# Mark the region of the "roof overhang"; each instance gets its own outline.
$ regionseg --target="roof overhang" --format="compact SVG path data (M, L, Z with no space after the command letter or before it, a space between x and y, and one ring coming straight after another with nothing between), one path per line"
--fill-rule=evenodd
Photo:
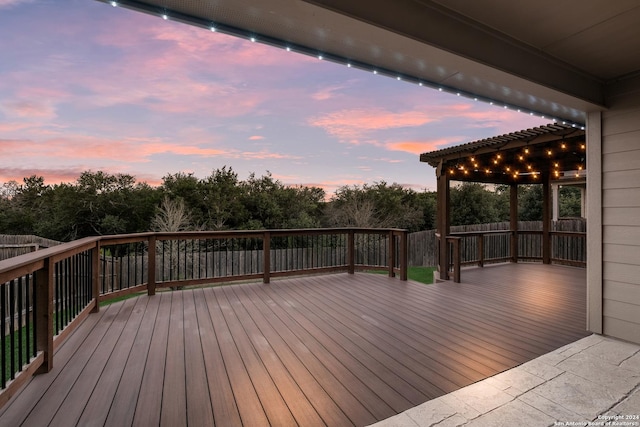
M585 122L586 112L604 109L604 81L525 43L473 21L439 4L444 2L408 0L224 0L215 1L191 0L118 0L117 5L207 28L213 27L219 31L316 56L402 79L478 99L497 102L508 108L516 108L580 124Z

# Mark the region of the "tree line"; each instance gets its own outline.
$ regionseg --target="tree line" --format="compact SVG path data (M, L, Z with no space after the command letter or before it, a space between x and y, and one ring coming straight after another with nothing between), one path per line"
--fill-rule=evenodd
M435 228L436 193L431 191L415 191L395 183L389 184L383 181L370 184L339 187L329 198L320 187L285 185L269 173L259 176L252 174L243 181L233 169L225 166L203 178L180 172L164 176L161 185L154 187L128 174L112 174L102 171L82 173L75 182L48 185L42 176L24 177L22 184L12 180L0 186L0 234L32 234L65 242L88 236L152 231L309 228L326 227L396 227L417 231ZM451 189L451 225L460 225L504 221L509 219L509 190L505 187L489 188L481 184L463 183ZM542 190L540 185L520 186L519 220L538 220L542 218ZM580 212L580 190L564 187L561 192L561 216L578 216Z

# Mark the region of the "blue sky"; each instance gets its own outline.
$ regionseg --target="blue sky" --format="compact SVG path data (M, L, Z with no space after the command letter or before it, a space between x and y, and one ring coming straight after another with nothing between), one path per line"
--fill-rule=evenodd
M419 161L419 153L548 123L542 119L321 60L89 0L0 0L0 183L34 174L43 176L48 184L73 181L85 170L132 174L139 180L158 185L167 173L190 172L201 178L209 175L213 169L230 166L244 179L252 172L261 175L269 171L285 184L322 186L330 195L338 186L388 181L419 189L435 190L435 171Z

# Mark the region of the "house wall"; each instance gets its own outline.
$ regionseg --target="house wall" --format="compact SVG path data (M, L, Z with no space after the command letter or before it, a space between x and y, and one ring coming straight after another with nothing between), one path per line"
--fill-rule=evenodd
M607 99L609 110L602 113L601 126L601 151L602 205L601 209L602 231L602 330L604 334L640 343L640 77L622 82L609 88Z

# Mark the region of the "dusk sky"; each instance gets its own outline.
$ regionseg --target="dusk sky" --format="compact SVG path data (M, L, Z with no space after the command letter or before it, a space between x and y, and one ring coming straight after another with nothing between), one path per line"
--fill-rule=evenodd
M47 184L73 181L86 170L130 174L155 186L167 173L190 172L201 178L226 165L232 167L243 180L253 171L259 176L269 171L283 183L321 186L330 194L339 186L387 181L419 189L435 190L435 169L419 161L419 153L548 123L542 119L294 53L89 0L0 0L0 183L36 174L44 177Z

